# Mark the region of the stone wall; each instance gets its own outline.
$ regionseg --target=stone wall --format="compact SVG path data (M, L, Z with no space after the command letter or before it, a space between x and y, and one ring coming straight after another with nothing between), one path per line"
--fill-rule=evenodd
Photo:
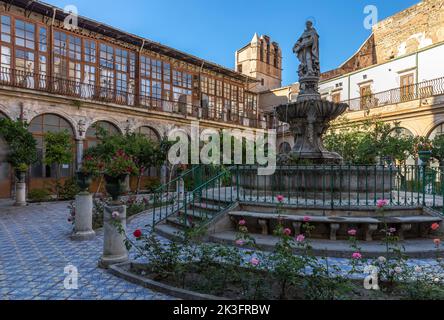
M398 57L417 52L417 51L444 41L444 2L441 0L422 0L421 2L407 9L381 21L373 27L373 33L353 57L346 61L343 65L336 69L323 73L321 77L323 81L330 79L377 64L383 63Z

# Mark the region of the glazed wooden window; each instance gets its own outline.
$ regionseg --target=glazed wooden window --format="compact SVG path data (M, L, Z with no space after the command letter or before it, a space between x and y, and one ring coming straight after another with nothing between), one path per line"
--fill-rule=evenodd
M402 76L401 76L400 80L401 88L400 87L401 93L401 101L404 101L409 100L413 98L415 93L414 82L414 73Z
M84 61L87 63L96 64L97 50L95 41L84 39Z
M148 79L141 78L140 99L140 103L143 105L148 106L150 105L151 89L151 81Z
M31 50L35 50L35 25L31 23L25 22L21 20L17 19L15 25L15 42L16 46L24 47Z
M176 70L173 70L173 97L174 101L191 104L192 88L192 75L185 72L180 71Z
M54 60L53 64L54 74L56 78L68 79L76 83L76 85L67 85L61 82L55 86L63 86L65 90L69 90L76 94L80 94L80 84L82 81L82 42L81 38L59 31L55 31L54 36Z
M11 50L9 47L1 45L1 57L0 64L2 71L1 70L2 80L8 80L7 78L7 74L9 74L7 70L11 68Z
M69 133L74 145L74 133L70 124L63 118L57 115L51 114L44 114L33 119L30 124L29 131L33 134L34 138L37 142L38 156L38 162L31 167L31 177L36 178L55 178L56 170L56 166L51 166L45 165L43 160L45 152L44 143L44 135L49 132L61 132L65 131ZM73 168L73 162L68 164L62 164L61 173L62 177L68 177L72 174Z
M361 106L361 109L365 109L371 107L372 99L372 95L371 86L369 85L365 86L360 87Z
M340 93L336 93L332 94L332 102L336 103L340 103L341 101L341 93L339 92Z
M152 59L151 60L151 70L152 74L151 75L153 80L162 80L162 62L158 60Z
M211 95L216 95L216 80L212 78L209 78L208 85L208 89L209 91L207 92Z
M47 32L47 28L45 27L39 27L39 51L42 52L47 52L48 42Z
M105 131L107 134L112 135L116 135L120 134L119 129L113 124L109 122L105 121L98 121L89 127L86 133L86 139L84 143L84 149L86 150L93 147L97 146L100 142L101 140L99 139L97 129L99 128Z
M201 76L201 89L202 93L208 93L208 78L205 76Z
M223 86L222 81L217 80L216 83L216 96L221 97L223 96Z
M1 18L0 33L1 31L1 41L5 43L11 43L11 18L8 16L2 15Z

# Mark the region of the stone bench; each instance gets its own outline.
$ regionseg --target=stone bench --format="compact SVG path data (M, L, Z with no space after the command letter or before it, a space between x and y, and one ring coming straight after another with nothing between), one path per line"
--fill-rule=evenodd
M309 216L311 223L323 223L329 225L330 233L330 240L337 241L337 234L341 227L341 225L365 225L365 241L373 241L373 235L379 228L383 224L398 224L401 226L397 231L397 235L403 241L405 233L411 230L413 224L431 224L437 222L442 222L442 219L438 217L426 216L404 217L391 217L386 219L370 217L347 217ZM304 216L271 214L269 213L262 213L243 211L235 211L229 213L232 220L237 223L239 219L246 218L257 219L258 223L262 230L262 235L268 235L270 221L284 220L291 222L292 225L296 234L300 234L302 226L304 222ZM425 228L421 233L425 232L429 228Z

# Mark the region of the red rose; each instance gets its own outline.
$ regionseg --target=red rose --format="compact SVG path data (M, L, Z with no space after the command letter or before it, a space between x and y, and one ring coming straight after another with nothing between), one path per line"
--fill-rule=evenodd
M137 229L133 234L135 237L136 238L138 239L142 237L142 231L139 229Z
M437 231L440 227L441 226L437 223L433 223L435 224L432 224L431 228L433 231Z

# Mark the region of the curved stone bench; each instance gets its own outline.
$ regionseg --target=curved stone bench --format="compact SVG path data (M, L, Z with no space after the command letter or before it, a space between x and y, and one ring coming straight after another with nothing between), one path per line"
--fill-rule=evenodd
M404 240L405 233L411 230L414 224L422 225L421 235L425 236L429 229L423 226L427 225L428 226L434 223L440 223L444 220L438 217L428 216L391 217L387 218L367 217L348 217L308 216L311 223L323 223L329 225L330 233L330 240L337 241L337 234L342 225L364 225L365 235L365 241L373 241L373 234L379 229L381 225L390 224L401 225L397 230L397 234L400 240ZM300 234L305 216L289 215L284 215L243 211L234 211L229 213L230 218L237 224L240 219L257 219L257 223L261 227L263 235L269 235L270 231L269 229L270 221L284 220L290 222L294 228L295 234Z

